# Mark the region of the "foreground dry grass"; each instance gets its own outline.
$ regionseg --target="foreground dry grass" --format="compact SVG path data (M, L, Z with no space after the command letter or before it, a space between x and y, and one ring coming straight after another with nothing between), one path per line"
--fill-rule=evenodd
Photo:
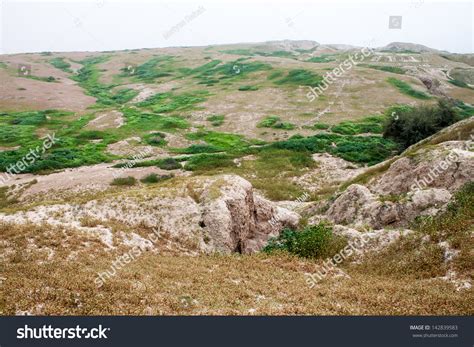
M140 258L121 269L114 278L98 290L94 282L97 272L109 269L115 256L107 255L103 252L77 251L77 260L68 260L55 256L53 261L42 261L36 256L17 253L10 262L1 262L0 315L22 314L25 310L32 314L49 315L109 315L113 314L132 315L230 315L394 315L425 315L474 314L474 300L472 289L457 292L453 285L438 279L414 279L409 277L373 275L353 266L343 267L350 277L331 277L311 290L306 283L304 273L315 271L315 263L284 255L220 256L187 256L161 255L150 252L142 254ZM80 249L88 240L83 240L76 245Z

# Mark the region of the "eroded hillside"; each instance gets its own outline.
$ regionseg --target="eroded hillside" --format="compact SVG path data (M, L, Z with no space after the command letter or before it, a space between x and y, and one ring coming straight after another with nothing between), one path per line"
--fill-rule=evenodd
M418 45L396 43L362 54L359 48L337 45L321 45L312 41L280 41L257 44L136 50L89 53L44 53L0 56L0 232L0 314L473 314L472 198L474 89L469 76L473 69L468 58L449 55ZM431 136L406 148L386 131L387 123L417 112L453 113L452 121L432 125ZM351 245L353 253L329 270L327 261ZM343 69L319 96L315 95L337 68ZM448 100L449 110L438 105L438 100Z

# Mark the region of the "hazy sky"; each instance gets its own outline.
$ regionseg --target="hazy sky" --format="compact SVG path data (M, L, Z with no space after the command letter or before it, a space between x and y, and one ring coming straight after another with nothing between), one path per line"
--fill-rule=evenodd
M300 1L256 0L136 1L94 0L71 2L47 1L26 1L0 0L0 53L36 52L41 51L97 51L152 47L207 45L224 43L255 42L286 39L302 39L313 40L323 43L339 43L377 47L395 41L413 42L453 52L474 53L474 8L473 1L431 1L427 0L385 1ZM389 29L389 16L402 16L401 29Z

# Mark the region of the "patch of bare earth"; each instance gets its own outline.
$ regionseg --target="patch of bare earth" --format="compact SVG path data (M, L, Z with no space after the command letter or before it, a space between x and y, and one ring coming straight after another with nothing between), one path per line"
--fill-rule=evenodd
M124 122L123 114L121 112L114 110L109 111L101 112L95 114L95 118L88 123L85 127L86 130L103 130L113 128L118 128L122 126Z

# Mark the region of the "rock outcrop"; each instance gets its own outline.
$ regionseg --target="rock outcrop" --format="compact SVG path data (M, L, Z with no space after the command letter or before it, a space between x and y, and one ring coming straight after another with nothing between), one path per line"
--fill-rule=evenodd
M392 163L386 171L371 180L367 186L356 184L350 185L330 206L325 215L327 219L337 224L359 227L368 227L378 229L386 226L399 227L405 227L418 216L429 215L434 215L441 211L451 200L452 193L471 180L474 169L474 153L467 148L471 143L464 141L449 141L433 146L425 146L411 154L403 156Z
M180 240L186 245L199 252L212 252L229 253L233 252L252 253L260 250L267 242L269 238L278 235L282 228L287 226L295 227L299 220L299 214L280 207L254 193L251 183L238 176L232 175L222 175L211 177L196 177L179 179L175 184L170 184L152 189L148 189L108 196L79 205L61 204L40 206L33 209L8 215L0 213L0 222L15 223L30 223L39 224L44 223L90 233L95 233L108 248L118 244L126 245L132 240L145 241L138 236L125 230L158 230L176 240ZM117 225L121 225L124 230L117 231Z

